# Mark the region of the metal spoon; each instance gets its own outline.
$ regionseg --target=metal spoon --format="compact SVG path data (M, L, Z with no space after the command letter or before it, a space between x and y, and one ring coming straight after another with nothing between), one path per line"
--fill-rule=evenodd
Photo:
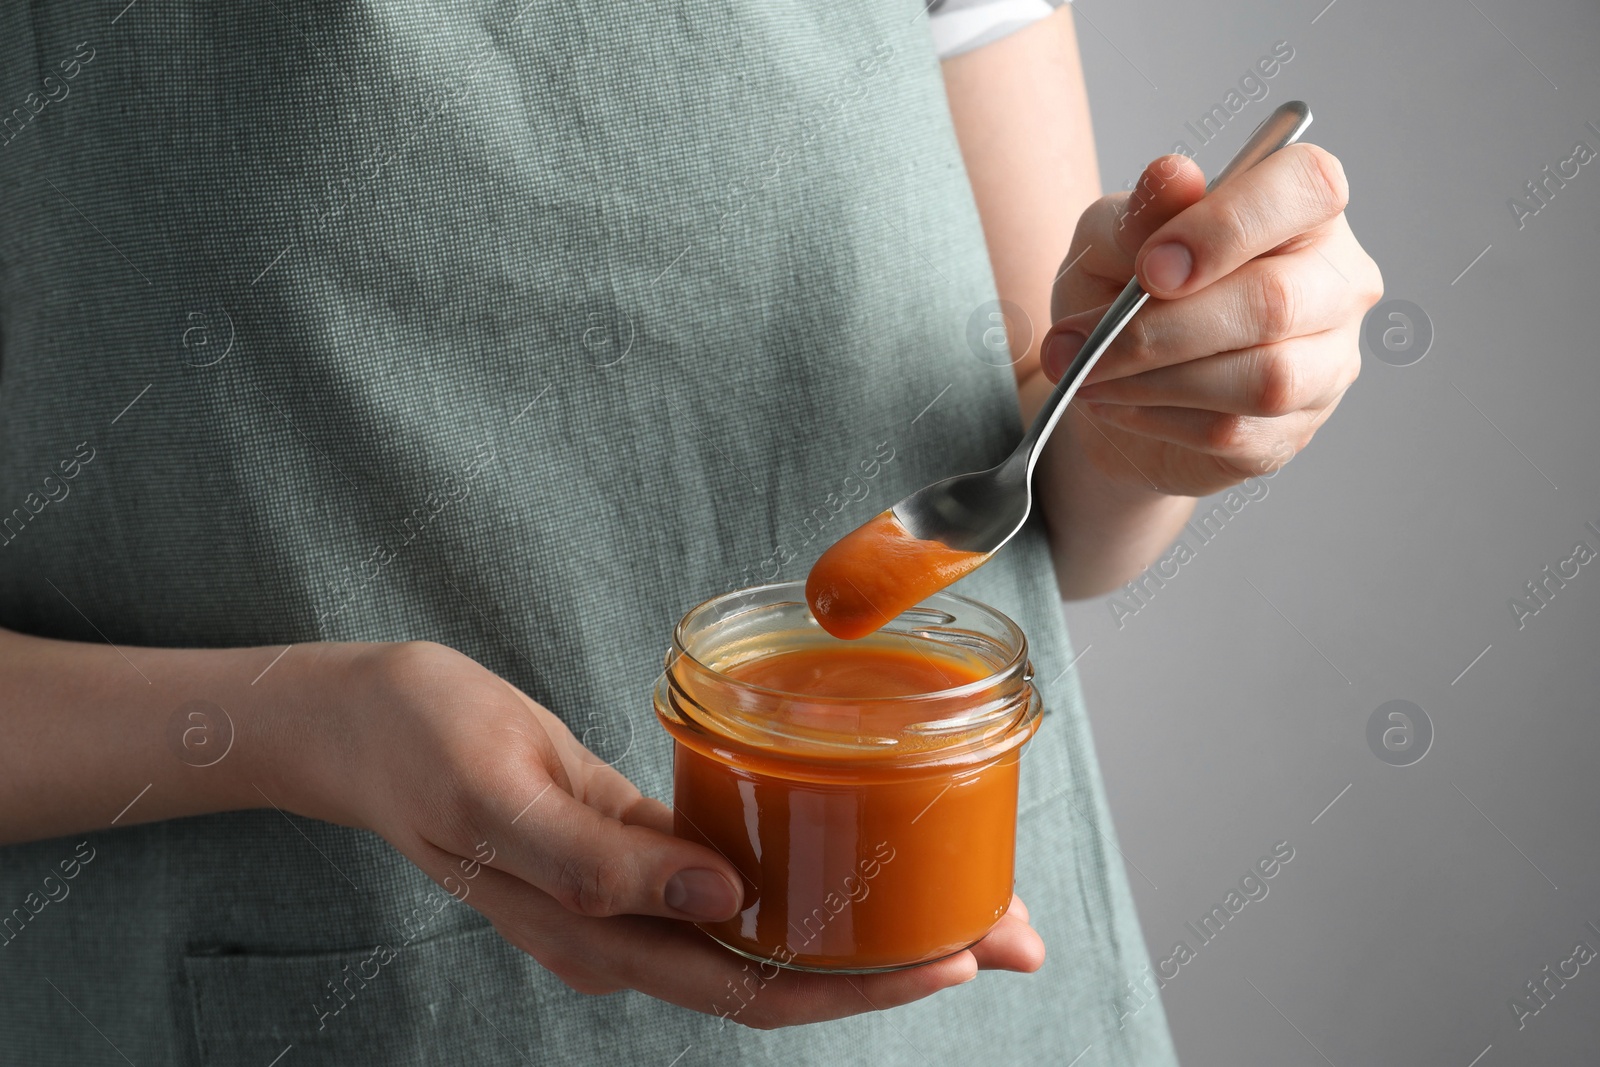
M953 550L989 554L1001 548L1021 529L1032 508L1031 476L1045 443L1087 375L1111 343L1149 298L1136 279L1130 281L1095 327L1014 452L1000 464L987 470L959 475L933 483L904 498L891 509L895 518L914 539L940 542ZM1207 186L1207 192L1299 139L1313 119L1306 103L1292 100L1280 106L1260 124L1229 164Z

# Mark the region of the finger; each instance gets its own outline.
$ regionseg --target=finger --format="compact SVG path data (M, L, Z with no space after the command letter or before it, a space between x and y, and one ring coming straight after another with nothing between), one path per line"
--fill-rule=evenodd
M505 686L541 726L543 730L528 739L536 746L534 761L554 777L558 785L587 805L609 816L618 817L640 797L639 789L609 762L598 756L575 735L567 724L506 681Z
M1030 922L1030 912L1026 905L1020 897L1014 893L1007 913L1019 918L1024 922Z
M506 800L493 801L487 825L506 828L479 835L496 845L494 866L538 888L576 914L599 917L626 914L651 915L699 921L719 921L738 913L742 896L742 880L730 861L710 848L670 835L655 808L634 802L619 819L595 810L547 779L519 811ZM538 775L518 785L518 792L495 791L503 797L520 796L537 785Z
M981 941L970 949L982 970L1005 970L1024 973L1032 973L1042 967L1045 959L1045 948L1042 938L1022 917L1010 912L1002 918Z
M672 810L665 804L653 798L641 795L618 816L624 823L647 827L666 834L674 834L674 820Z
M686 943L667 960L661 957L647 961L633 956L644 967L636 967L631 988L684 1007L726 1017L748 1026L763 1029L831 1020L903 1006L974 979L980 971L972 951L962 951L929 964L884 973L864 975L831 975L784 970L770 961L748 961L732 954L691 928L702 944L693 947ZM638 944L638 934L625 938L619 933L618 947L625 952Z
M1128 376L1202 357L1300 338L1349 324L1356 304L1354 290L1339 279L1314 248L1290 254L1259 259L1192 295L1170 301L1150 301L1122 330L1090 372L1086 384ZM1087 335L1104 314L1106 306L1071 315L1054 325L1042 343L1046 373L1059 377L1074 354L1057 351L1058 338Z
M1214 355L1084 387L1077 395L1085 401L1107 404L1190 408L1239 415L1275 418L1308 408L1320 408L1333 402L1349 387L1360 365L1345 331L1340 330L1288 342Z
M729 860L709 848L677 838L658 801L645 804L639 790L627 777L585 748L562 722L507 682L507 688L544 726L529 750L507 761L499 778L482 774L468 802L476 808L467 819L481 830L472 840L490 840L498 850L494 865L541 889L576 913L601 916L627 913L716 922L738 913L744 882Z
M1146 290L1159 297L1169 299L1193 293L1236 269L1242 264L1338 218L1348 201L1348 185L1341 165L1333 155L1313 144L1296 144L1277 152L1256 166L1234 177L1157 229L1141 248L1136 261L1137 275Z
M1298 412L1276 419L1265 419L1186 408L1129 406L1085 402L1085 407L1094 419L1145 437L1180 445L1193 451L1235 463L1242 469L1250 468L1252 457L1286 457L1299 451L1331 410ZM1279 458L1260 470L1248 469L1251 474L1267 473L1286 462L1286 458ZM1286 441L1291 447L1287 450L1282 447Z
M577 768L573 773L573 793L587 806L608 816L630 822L625 816L637 807L644 798L635 784L614 767L596 758L591 762L584 762L590 750L579 748L580 755ZM669 815L667 827L664 832L671 832Z
M599 994L627 987L676 1005L760 1028L824 1021L903 1005L972 979L979 971L974 955L967 950L927 965L877 975L851 976L794 972L734 955L690 924L640 916L601 918L573 915L546 895L499 871L483 869L466 899L491 919L502 936L578 991Z

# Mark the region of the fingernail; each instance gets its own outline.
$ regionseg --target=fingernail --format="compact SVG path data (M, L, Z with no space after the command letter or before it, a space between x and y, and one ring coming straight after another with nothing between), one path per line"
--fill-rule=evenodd
M1193 260L1190 251L1181 243L1170 242L1158 246L1146 255L1143 265L1143 273L1147 282L1157 290L1168 292L1178 289L1186 282L1192 272Z
M709 869L686 869L674 875L665 886L664 899L667 906L691 919L699 921L718 921L731 917L738 905L738 900L731 885L720 873Z
M1086 341L1086 335L1076 331L1069 331L1052 335L1047 339L1041 352L1041 365L1048 378L1053 381L1058 381L1063 375Z

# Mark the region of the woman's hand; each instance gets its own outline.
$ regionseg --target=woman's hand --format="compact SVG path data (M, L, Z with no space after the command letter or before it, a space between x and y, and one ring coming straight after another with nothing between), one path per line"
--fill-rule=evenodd
M727 919L740 909L741 880L727 860L708 848L673 837L671 813L583 746L556 716L474 661L437 643L313 643L282 648L192 649L142 648L39 638L0 629L0 753L23 752L0 776L0 843L36 840L117 826L272 805L298 814L377 832L453 896L480 910L502 935L572 987L589 994L631 988L681 1006L763 1028L826 1020L907 1003L971 979L984 967L1032 972L1042 965L1044 948L1019 900L979 946L925 966L861 978L782 972L737 958L689 923Z
M1309 442L1359 373L1359 329L1364 314L1382 295L1380 270L1356 240L1343 213L1349 192L1341 164L1322 148L1301 143L1284 149L1205 196L1201 170L1184 156L1166 156L1150 164L1133 193L1102 198L1085 211L1052 293L1053 326L1043 343L1040 359L1047 377L1057 381L1111 301L1135 273L1152 298L1111 345L1080 390L1066 422L1071 450L1110 483L1182 497L1204 496L1281 467Z
M438 644L370 645L355 658L336 698L341 708L318 766L283 787L300 813L375 830L444 888L483 913L503 936L579 992L599 994L629 987L674 1004L763 1028L821 1021L904 1004L972 979L981 967L1033 972L1043 962L1044 948L1019 899L982 944L934 963L893 973L855 977L783 972L766 979L752 1000L733 996L756 970L690 924L731 918L741 906L741 880L727 860L712 850L672 836L672 813L583 746L556 716L469 658Z

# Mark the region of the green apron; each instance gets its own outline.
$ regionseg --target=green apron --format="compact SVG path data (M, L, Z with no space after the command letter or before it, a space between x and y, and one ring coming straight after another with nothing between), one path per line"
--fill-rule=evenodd
M791 2L574 5L528 3L118 1L94 6L5 4L0 21L0 197L0 625L35 634L120 645L227 646L428 638L467 652L550 708L652 796L670 796L670 748L647 703L672 624L694 602L734 586L802 576L823 546L918 485L996 461L1020 435L1012 372L975 356L967 328L994 285L919 4ZM41 880L88 841L68 898L46 904L0 946L0 1059L33 1065L419 1063L876 1064L1071 1062L1149 1067L1174 1062L1160 1003L1129 996L1147 961L1098 776L1042 530L1034 527L961 588L1015 617L1028 633L1050 712L1026 759L1017 880L1052 955L1038 976L991 975L902 1010L765 1034L627 992L597 998L573 993L370 834L262 810L186 819L0 849L0 915L35 903Z

